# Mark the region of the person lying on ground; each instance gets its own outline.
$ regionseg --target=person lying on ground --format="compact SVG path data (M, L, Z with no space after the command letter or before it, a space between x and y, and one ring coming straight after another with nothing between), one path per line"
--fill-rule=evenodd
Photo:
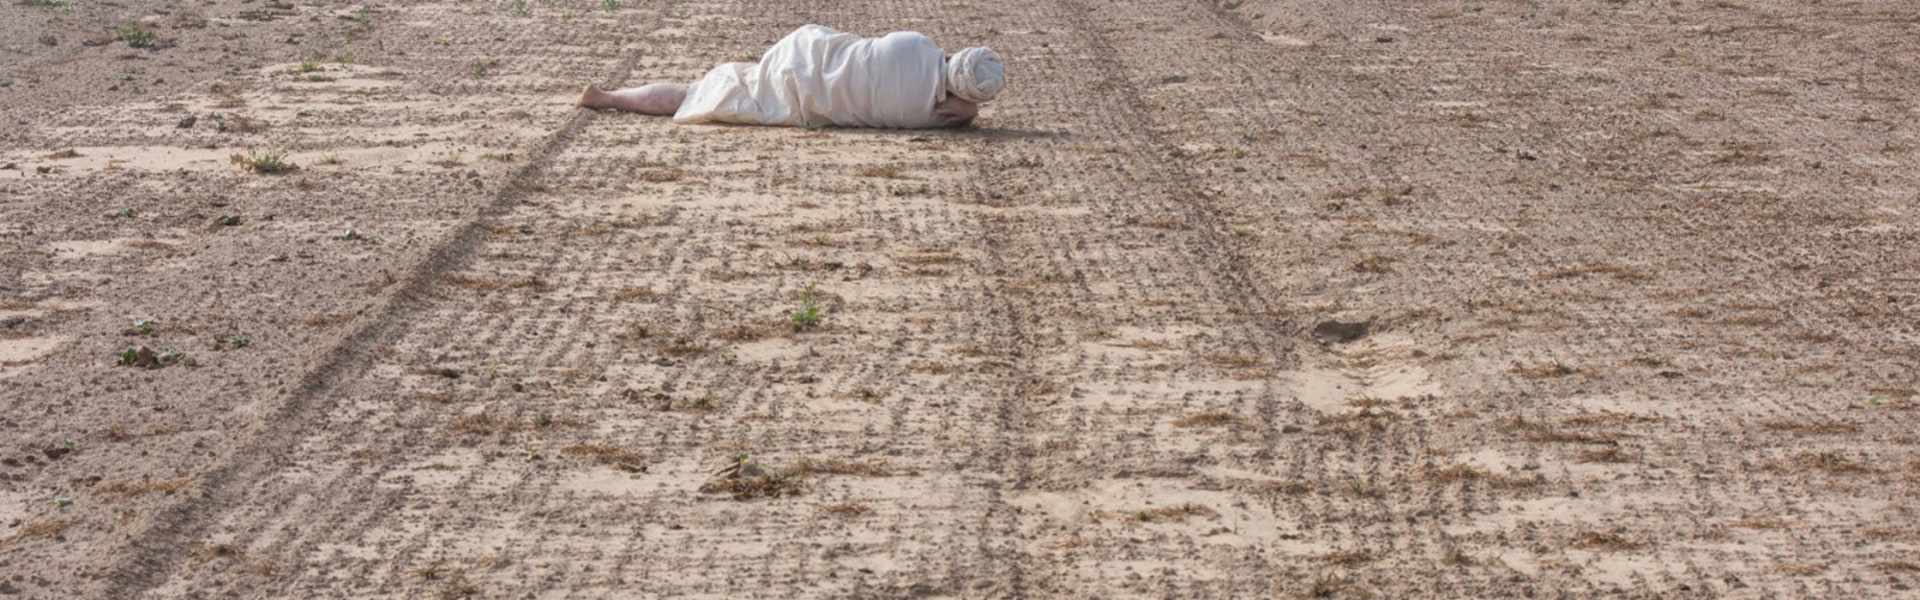
M949 56L926 36L913 32L895 32L879 38L865 38L817 25L805 25L776 43L756 62L721 63L694 84L654 83L609 92L588 84L576 103L578 107L616 110L671 117L678 123L722 123L811 127L828 126L898 128L966 127L977 116L979 105L993 99L1004 86L1003 62L988 48L967 48Z

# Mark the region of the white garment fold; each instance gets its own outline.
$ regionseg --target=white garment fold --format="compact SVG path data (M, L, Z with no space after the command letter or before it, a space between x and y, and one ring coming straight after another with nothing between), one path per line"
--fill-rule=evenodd
M755 63L738 62L718 65L692 86L673 118L678 123L714 122L763 125L928 128L942 125L933 106L947 94L943 85L944 52L928 38L915 32L895 32L880 38L864 38L817 25L805 25L776 43Z

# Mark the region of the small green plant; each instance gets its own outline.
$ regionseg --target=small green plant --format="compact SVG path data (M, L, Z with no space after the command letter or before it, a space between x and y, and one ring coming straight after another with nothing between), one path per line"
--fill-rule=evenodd
M527 0L514 0L512 11L515 16L525 18L531 16L531 8Z
M42 7L60 9L70 9L72 6L72 0L21 0L21 4L28 6Z
M320 65L316 60L309 58L300 60L297 68L297 72L302 73L308 73L320 70Z
M525 462L532 462L540 460L541 457L539 448L530 446L526 448Z
M153 48L158 41L158 36L152 32L139 25L127 25L117 28L118 38L132 48Z
M251 345L251 338L245 335L236 334L230 336L225 340L227 344L235 348L243 348Z
M738 365L739 359L737 353L733 352L727 352L722 357L723 364L730 366Z
M135 209L130 207L128 207L120 210L116 215L121 218L125 218L130 219L135 217L137 213Z
M134 321L133 330L137 335L147 335L151 333L153 328L151 320L142 319Z
M542 413L535 417L534 423L536 427L545 428L552 426L555 422L551 415L547 413Z
M476 58L470 64L470 71L473 76L478 77L484 77L493 69L499 65L498 59L484 58Z
M132 346L128 346L118 354L118 363L122 366L132 366L139 360L139 348Z
M273 174L291 171L298 167L287 160L288 156L285 151L270 151L258 155L252 154L245 155L233 154L229 161L249 171L260 174Z
M369 239L365 235L360 233L356 229L349 227L336 237L338 239L348 241L363 241Z
M610 12L619 10L621 7L619 0L603 0L601 4L603 9Z
M816 299L816 290L817 282L811 281L805 285L802 295L800 308L791 314L791 320L795 333L816 327L821 323L823 312Z

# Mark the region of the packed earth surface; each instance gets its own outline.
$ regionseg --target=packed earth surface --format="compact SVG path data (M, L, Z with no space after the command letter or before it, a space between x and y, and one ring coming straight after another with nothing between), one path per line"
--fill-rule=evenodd
M1896 598L1920 593L1920 12L1896 0L1203 0L673 1L7 0L0 7L0 598L903 598ZM746 60L806 22L862 33L919 30L949 49L988 45L1006 59L1009 86L970 129L929 131L681 126L663 118L575 109L582 86L694 80L715 63Z

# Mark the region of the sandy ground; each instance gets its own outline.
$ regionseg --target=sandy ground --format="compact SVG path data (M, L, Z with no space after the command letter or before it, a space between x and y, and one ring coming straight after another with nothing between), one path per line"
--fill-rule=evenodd
M8 2L0 25L0 596L28 598L1579 597L1894 598L1920 593L1920 398L1920 131L1920 21L1904 1L1113 1L1089 0L894 2L343 2ZM741 59L808 21L866 33L921 30L951 48L989 44L1009 59L1010 88L972 130L927 132L699 127L570 107L580 85L692 79L716 62ZM233 163L281 154L298 169L269 175Z

